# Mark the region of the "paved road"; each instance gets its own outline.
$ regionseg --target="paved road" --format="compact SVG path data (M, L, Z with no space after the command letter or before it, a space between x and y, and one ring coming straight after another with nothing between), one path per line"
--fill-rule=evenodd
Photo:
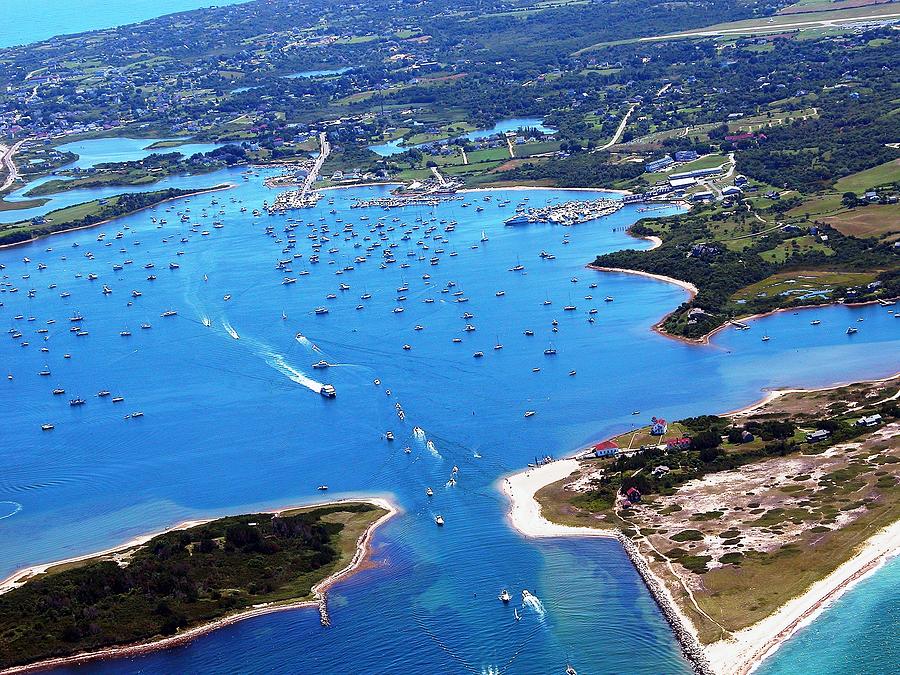
M0 193L4 192L11 187L18 177L18 171L12 159L25 141L21 140L10 147L0 145L0 165L4 166L6 170L6 177L2 185L0 185Z
M595 151L602 151L607 149L619 142L631 115L638 105L637 103L632 103L629 108L629 109L621 121L612 139L602 146L598 147Z

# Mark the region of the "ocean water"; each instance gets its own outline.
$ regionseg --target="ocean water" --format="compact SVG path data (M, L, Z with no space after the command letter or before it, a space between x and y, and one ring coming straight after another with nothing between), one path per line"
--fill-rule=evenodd
M900 558L894 558L873 575L861 582L778 650L757 672L761 675L796 675L813 672L827 672L836 675L878 675L893 671L900 662L900 647L897 640L897 632L900 625Z
M0 3L0 48L40 41L58 35L64 35L134 23L172 13L212 6L222 6L242 3L249 0L129 0L125 2L118 0L78 0L74 2L59 0L30 0L26 2L7 1Z
M545 225L511 228L501 224L518 202L537 205L604 194L546 190L473 192L454 202L389 211L350 208L354 199L386 195L386 186L328 191L317 207L280 216L251 216L274 193L263 186L264 172L245 180L237 169L199 177L199 184L236 183L232 190L174 202L95 228L0 251L6 286L0 287L0 326L21 330L23 338L0 340L0 396L3 424L0 518L0 572L97 550L182 520L321 500L317 485L328 484L330 498L374 493L391 496L404 511L374 537L374 565L329 592L333 627L323 630L313 609L248 620L174 650L72 670L115 672L444 672L562 673L567 659L582 672L680 673L688 670L671 633L618 545L613 541L525 540L507 526L505 501L495 487L500 477L547 453L559 456L657 415L669 418L732 409L759 398L763 386L819 385L887 374L897 369L900 323L882 307L833 307L769 317L748 331L722 331L707 348L658 337L649 327L687 296L679 287L631 275L596 273L583 267L596 253L645 245L622 230L643 214L628 206L608 218L570 228ZM496 598L502 588L536 593L542 607L528 607L519 623ZM313 227L331 227L317 264L309 264ZM292 256L296 283L284 286L275 262ZM297 218L296 248L284 254L286 224ZM69 330L73 313L83 314L87 336L77 337ZM337 387L337 399L325 400L315 392L324 381ZM382 250L392 243L397 262L381 268ZM120 405L95 395L103 388L126 399ZM430 224L450 242L424 237ZM362 264L353 261L384 235ZM67 401L77 395L88 403L72 408ZM454 466L460 468L456 485L447 484ZM861 326L858 335L844 335L848 324ZM358 238L339 234L351 222ZM552 358L542 353L551 343L559 352ZM74 191L81 202L97 191ZM323 358L334 366L313 369ZM542 249L557 259L540 260Z
M498 133L512 132L524 128L535 128L545 133L554 133L556 130L544 125L541 119L535 118L513 118L497 122L491 129L474 130L461 136L474 141L487 138ZM382 144L369 146L370 150L383 157L387 157L404 152L410 147L401 145L402 138ZM419 147L427 144L421 144L413 147Z

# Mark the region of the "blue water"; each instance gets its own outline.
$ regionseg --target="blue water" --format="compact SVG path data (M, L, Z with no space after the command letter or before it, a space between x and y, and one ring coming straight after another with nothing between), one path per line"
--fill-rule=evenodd
M72 152L79 155L79 159L66 167L88 168L98 164L108 162L114 162L135 161L143 159L152 154L166 154L176 152L186 157L199 153L206 153L221 147L221 144L209 143L187 143L173 147L149 148L158 140L173 140L169 139L124 138L114 137L78 141L57 146L58 150L65 152Z
M100 549L187 518L238 512L316 500L318 484L329 484L329 495L390 494L405 511L375 535L375 566L331 591L332 629L321 629L316 612L304 610L244 622L175 650L87 667L90 672L479 672L492 665L510 673L560 673L568 658L582 672L687 673L670 632L615 541L523 540L505 522L506 504L494 485L499 477L546 453L560 455L658 414L670 418L734 408L756 399L765 386L812 385L887 374L897 369L900 322L881 307L835 307L769 317L749 331L723 331L705 348L666 339L649 330L662 313L685 300L684 290L651 279L591 272L582 266L600 252L646 246L621 230L642 215L633 207L574 229L543 225L507 229L501 222L525 196L530 205L602 195L541 190L471 193L462 201L391 211L348 208L353 198L385 195L385 186L330 191L315 209L256 219L249 213L274 195L261 184L266 173L245 181L232 169L197 178L208 185L234 181L234 190L163 205L92 230L69 233L0 253L9 285L0 289L0 326L21 329L24 338L0 340L0 365L15 378L0 382L0 409L4 410L0 515L16 513L0 521L0 572ZM299 219L293 271L310 270L291 286L274 267L285 245L264 234L267 224L280 236L288 218ZM530 609L518 624L495 597L503 587L532 590L543 602L544 615ZM447 244L424 238L424 225L406 242L399 237L419 219L459 220ZM396 244L396 263L381 269L378 247L352 271L335 274L377 240L379 231ZM311 244L306 223L331 225L318 265L306 263ZM309 378L336 386L336 400L320 398ZM81 311L88 337L72 335L68 316ZM470 301L459 304L441 290L451 279ZM177 216L187 210L208 236L193 232ZM94 395L103 388L127 399L120 405ZM464 333L463 311L473 313L476 332ZM347 242L339 230L348 222L360 236ZM444 487L454 465L460 468L458 485ZM310 366L322 358L337 365L323 371ZM421 426L435 451L411 432ZM148 262L155 263L156 282L146 281ZM552 340L559 353L551 358L541 353ZM88 400L81 408L66 405L76 395ZM854 337L843 334L850 322L862 329ZM595 325L586 321L591 306L599 309ZM541 249L556 254L556 261L539 260ZM445 528L433 526L436 512L445 516ZM311 313L322 304L331 310L325 317ZM526 273L508 272L521 259ZM405 302L395 289L408 282ZM417 256L419 238L431 248ZM385 229L369 230L383 216ZM134 261L115 273L112 264ZM144 418L122 419L138 409ZM104 231L111 246L95 240ZM35 330L49 328L47 342Z
M461 137L476 141L488 138L496 134L510 132L525 128L535 128L544 133L550 134L555 133L555 129L545 126L539 118L512 118L497 122L491 129L475 130L462 135ZM380 145L368 146L370 150L383 157L387 157L404 152L412 147L421 147L431 143L425 143L414 146L401 146L402 139L397 139Z
M878 675L895 670L900 660L900 646L897 639L897 632L900 625L900 558L894 558L883 568L862 582L784 645L758 671L760 675L794 675L802 673L827 672L836 675Z
M284 76L285 78L290 79L306 78L308 79L342 74L351 70L350 66L340 68L332 69L312 70L294 73Z
M72 2L61 0L31 0L27 2L7 1L0 3L0 47L25 44L46 39L56 35L64 35L117 26L142 21L167 14L217 5L222 6L242 3L249 0L130 0L126 3L119 0L79 0Z
M101 163L139 160L152 154L178 152L185 156L209 152L221 146L220 144L200 143L190 143L172 148L145 149L157 139L101 138L74 142L57 147L62 150L77 153L79 159L61 168L89 168ZM53 210L95 199L109 197L120 194L177 187L201 187L213 185L208 175L169 176L150 187L146 185L126 186L112 186L99 188L72 190L42 197L48 200L43 205L28 209L19 209L5 212L0 217L4 222L14 222L34 218ZM5 199L10 202L29 201L34 198L25 196L28 191L47 181L67 178L63 176L55 176L51 174L38 179L9 194Z

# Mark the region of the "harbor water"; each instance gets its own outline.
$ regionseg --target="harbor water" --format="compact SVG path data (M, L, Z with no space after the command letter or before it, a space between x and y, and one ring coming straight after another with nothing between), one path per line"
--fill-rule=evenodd
M373 565L329 591L330 628L322 628L315 608L247 620L170 651L69 669L85 672L317 672L562 673L568 660L581 672L679 673L689 671L672 634L617 541L527 540L510 528L497 480L543 455L567 455L585 444L647 422L651 415L673 418L732 409L757 400L767 386L813 386L887 375L897 369L900 323L884 307L831 307L766 317L746 331L724 330L707 347L686 344L652 333L652 324L687 297L680 287L633 275L596 273L583 267L598 253L650 245L623 232L642 213L630 205L605 218L571 227L537 224L513 228L502 225L519 203L535 206L610 195L544 189L473 192L434 207L350 210L353 200L386 196L385 185L328 191L316 207L280 216L251 215L277 194L263 186L265 171L245 179L238 169L181 180L193 187L231 182L234 189L170 202L108 224L1 251L0 325L23 335L0 339L0 405L4 412L0 494L0 572L102 549L180 521L322 500L316 486L329 485L328 497L387 494L403 511L374 536ZM803 633L773 661L785 673L806 653ZM516 622L512 611L525 588L538 598ZM297 219L296 247L285 254L287 219ZM80 189L64 196L73 203L92 199L105 191ZM315 391L322 382L335 385L337 397L329 401ZM321 244L319 264L309 262L315 227ZM506 607L496 597L506 587L517 601ZM76 312L88 335L69 331ZM380 266L390 243L397 262ZM296 253L289 274L275 266ZM125 398L115 405L100 390ZM894 564L871 579L897 572Z

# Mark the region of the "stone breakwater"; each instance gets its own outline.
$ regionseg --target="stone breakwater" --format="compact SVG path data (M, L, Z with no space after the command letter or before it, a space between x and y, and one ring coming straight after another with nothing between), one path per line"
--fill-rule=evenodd
M648 564L632 540L621 533L616 536L669 624L680 644L683 654L698 675L715 675L702 646L694 635L684 624L684 620L680 612L664 589L661 583L650 569Z

